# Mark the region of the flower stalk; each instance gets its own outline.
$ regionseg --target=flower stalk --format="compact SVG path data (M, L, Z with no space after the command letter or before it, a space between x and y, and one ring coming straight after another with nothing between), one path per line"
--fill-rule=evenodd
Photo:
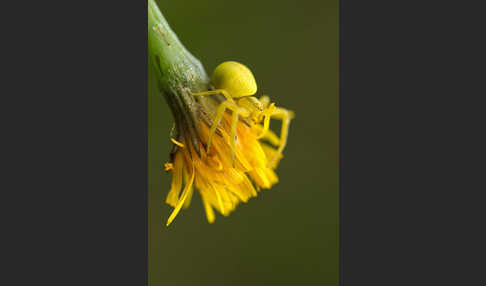
M153 67L153 70L156 74L156 83L159 91L164 97L172 112L174 118L176 122L177 134L187 134L187 137L194 141L198 139L198 110L196 100L191 94L197 92L208 90L209 86L209 79L200 61L196 58L185 48L167 22L154 0L148 0L148 57L149 65ZM196 147L200 145L195 142L193 142ZM181 127L188 130L180 130Z

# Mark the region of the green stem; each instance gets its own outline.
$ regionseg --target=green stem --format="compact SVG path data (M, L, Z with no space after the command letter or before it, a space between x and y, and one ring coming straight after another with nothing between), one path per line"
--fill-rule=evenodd
M179 134L185 134L186 139L197 140L199 124L198 119L198 110L199 106L195 99L191 94L196 92L209 90L209 79L201 63L188 51L184 47L170 27L154 0L148 0L148 57L150 72L155 72L159 90L163 95L167 102L173 114Z

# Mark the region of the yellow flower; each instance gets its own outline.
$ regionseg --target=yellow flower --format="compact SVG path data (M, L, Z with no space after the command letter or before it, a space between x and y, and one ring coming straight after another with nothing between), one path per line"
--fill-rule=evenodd
M182 207L188 207L195 188L201 195L208 221L212 223L215 219L214 209L226 216L230 214L240 202L247 202L250 198L255 197L260 189L268 189L278 182L278 177L274 171L282 156L278 149L262 141L277 145L282 142L272 130L267 130L261 140L257 139L265 127L259 123L253 124L240 117L236 126L236 140L234 146L234 156L231 147L231 114L226 113L218 127L216 133L213 137L209 152L206 154L207 143L209 138L211 122L207 120L207 116L201 116L195 129L199 129L198 136L192 137L188 134L184 134L184 130L190 130L189 126L177 128L182 132L174 142L174 146L170 162L166 164L166 170L172 171L172 185L165 202L175 208L167 221L167 226L172 222ZM199 101L200 114L212 115L216 111L203 106L217 106L219 102L216 97L209 96L203 100ZM182 121L178 124L186 124Z

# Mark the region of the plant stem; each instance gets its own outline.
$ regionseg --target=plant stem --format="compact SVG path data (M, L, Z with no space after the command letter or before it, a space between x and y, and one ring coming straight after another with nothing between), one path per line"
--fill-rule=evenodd
M148 0L148 59L150 68L149 72L155 72L155 76L159 90L163 95L167 102L172 112L177 128L186 128L182 134L188 134L192 138L197 138L199 125L198 118L198 105L195 98L190 94L196 92L209 90L209 79L200 61L187 51L167 22L154 0ZM179 135L181 130L177 130Z

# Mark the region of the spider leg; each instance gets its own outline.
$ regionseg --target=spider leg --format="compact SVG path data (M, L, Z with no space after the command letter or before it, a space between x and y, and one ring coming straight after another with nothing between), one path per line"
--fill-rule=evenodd
M212 126L211 126L208 138L208 142L207 147L206 154L208 154L211 146L213 136L215 132L217 127L221 121L224 115L225 111L227 107L227 101L226 101L219 105L215 118L214 118Z
M235 125L234 130L235 132L233 134L233 123L236 119L236 122L237 123L239 107L233 102L225 101L224 102L220 104L217 110L216 115L213 121L213 123L210 129L208 140L207 149L206 153L208 154L210 149L213 136L225 113L226 109L229 109L233 111L232 122L232 130L231 134L232 138L230 142L231 149L233 154L234 154L234 142L233 138L235 138L236 130L236 124Z
M235 102L231 96L226 90L222 89L217 89L215 90L206 91L190 94L193 96L201 96L221 94L225 97L226 101L220 104L218 108L217 112L210 130L207 147L206 154L208 154L210 149L213 136L224 115L226 109L230 109L234 111L237 110L237 106ZM235 149L232 148L233 154ZM233 146L234 148L234 143Z
M275 161L278 157L283 151L286 145L289 127L290 121L294 118L294 114L292 111L282 108L278 107L277 106L271 115L271 117L282 121L279 146L277 153L270 161L271 162Z
M269 96L263 95L265 96L260 97L259 101L262 103L265 108L270 104L270 100Z
M234 168L235 160L235 143L237 138L236 135L237 126L238 120L240 115L244 117L248 117L250 114L246 109L242 108L235 104L236 105L228 105L227 108L232 110L231 130L230 137L230 146L232 154L232 160L233 166Z
M235 143L237 138L236 137L236 131L238 120L239 109L237 106L237 109L232 112L231 130L230 145L232 154L232 158L233 166L234 168L235 156Z
M219 94L222 94L226 99L226 100L234 103L234 101L230 94L225 90L223 89L217 89L215 90L205 91L203 92L193 93L190 95L195 96L213 95Z
M264 124L263 129L259 135L257 135L257 139L260 139L265 136L265 135L268 131L270 122L271 116L275 111L276 110L275 103L271 103L269 107L267 108L262 112L264 117Z

